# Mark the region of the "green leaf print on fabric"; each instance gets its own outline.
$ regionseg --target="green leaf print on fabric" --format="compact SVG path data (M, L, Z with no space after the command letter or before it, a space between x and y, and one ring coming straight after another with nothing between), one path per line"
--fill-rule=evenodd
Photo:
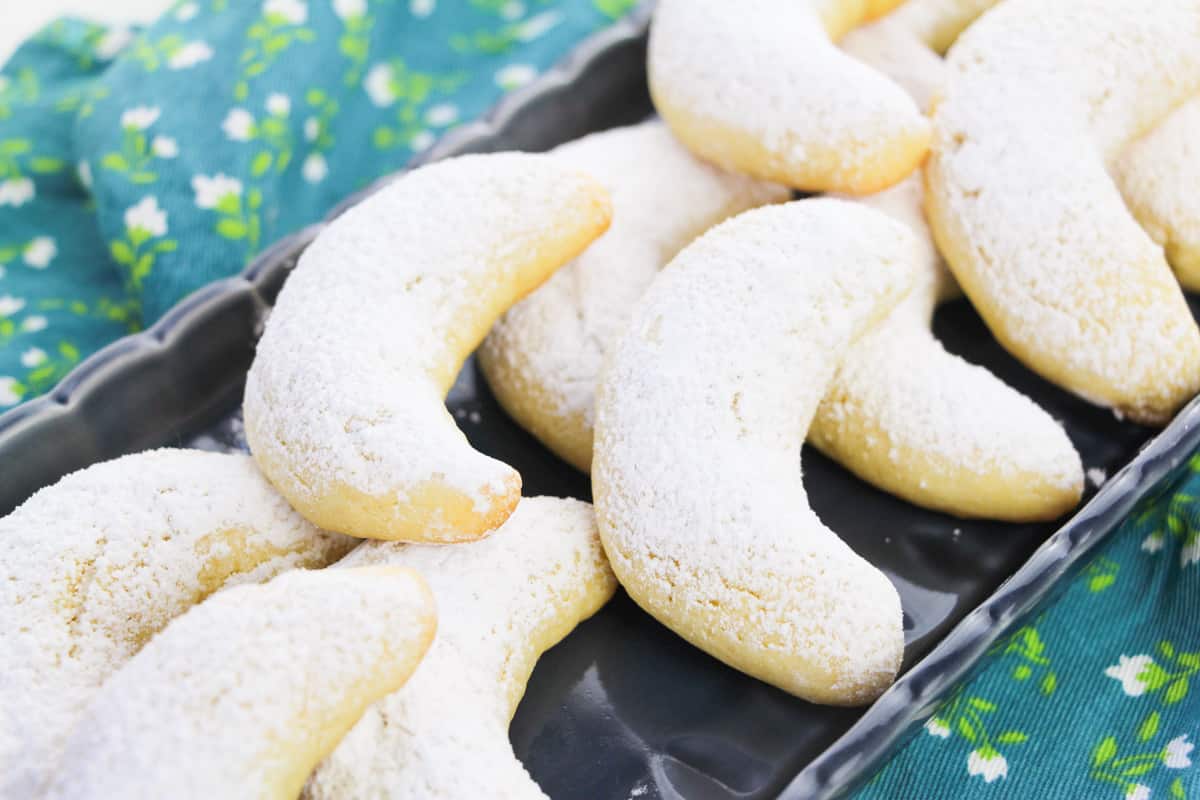
M66 363L58 342L67 342L85 356L129 329L119 320L71 314L64 304L47 311L38 304L51 297L95 307L97 296L109 297L135 321L153 322L191 291L235 273L268 244L319 219L342 198L383 175L398 170L446 131L485 112L506 91L524 85L612 19L591 0L453 0L180 0L155 23L138 32L65 21L54 25L0 74L0 141L28 139L33 149L14 155L0 184L0 247L8 249L0 293L24 304L10 319L12 353L0 359L4 387L2 408L37 394L19 353L36 347L51 361ZM481 31L502 34L512 46L460 53L449 41ZM19 283L40 270L50 277L45 288ZM34 332L22 328L26 315L47 327ZM127 225L130 214L144 219L140 228ZM167 231L156 236L160 213ZM57 113L55 121L28 115Z
M980 713L989 733L1009 729L1029 735L1017 749L990 735L989 742L1004 764L989 750L977 754L974 773L963 769L963 750L979 750L979 726L973 719L968 730L978 738L969 744L940 707L923 730L934 735L913 736L854 796L857 800L923 800L928 797L974 799L1076 798L1149 800L1195 796L1200 777L1193 744L1200 735L1200 693L1195 686L1200 668L1200 643L1195 620L1196 597L1200 595L1200 573L1178 556L1199 524L1194 497L1200 497L1200 457L1194 456L1151 490L1076 575L1060 583L1029 622L1007 634L984 656L972 677L955 688L955 697L982 697L997 707L993 713ZM1149 558L1142 544L1153 532L1162 532L1161 547ZM1051 692L1041 686L1051 669L1056 676ZM994 780L980 780L987 770Z
M168 214L159 207L156 196L148 195L125 212L125 237L111 242L110 251L116 263L125 267L130 291L135 294L140 291L160 255L175 251L179 245L176 241L165 237L168 232Z
M153 184L158 178L156 166L158 161L174 159L178 154L178 144L173 137L149 132L162 113L158 107L139 106L131 108L122 113L120 120L123 137L120 151L109 152L101 158L100 165L105 169L121 174L134 184Z
M0 75L0 120L7 119L12 115L14 108L36 102L39 92L39 85L36 73L33 69L27 67L16 70L13 76Z
M1011 747L1026 743L1030 736L1024 731L1010 728L994 733L994 720L992 716L998 709L997 703L979 696L958 693L945 703L925 725L926 732L932 737L947 740L957 737L965 741L970 747L966 755L966 768L968 776L979 777L986 783L1005 779L1008 775L1010 764L1003 751Z
M467 75L463 72L439 74L414 70L402 59L397 58L385 63L375 65L368 73L364 83L364 87L372 103L379 108L395 108L394 123L377 126L371 139L375 147L382 150L401 147L416 151L424 150L434 142L434 135L429 129L426 111L436 97L454 92L466 81ZM433 123L442 122L441 128L458 119L456 114L452 119L443 121L435 115Z
M1089 777L1096 782L1113 786L1120 793L1114 796L1128 798L1149 798L1152 794L1151 788L1143 782L1148 774L1158 770L1185 770L1192 766L1191 752L1195 746L1188 741L1188 734L1177 736L1159 747L1147 749L1143 744L1136 752L1127 752L1123 756L1116 736L1108 735L1101 739L1091 753ZM1171 792L1183 791L1182 779L1175 777L1171 783ZM1153 734L1144 738L1138 733L1142 743L1154 738Z
M1123 692L1130 697L1153 696L1165 705L1172 705L1184 699L1190 691L1190 681L1200 670L1200 652L1178 652L1172 642L1165 640L1158 644L1159 658L1164 659L1161 664L1150 654L1137 654L1133 656L1120 655L1118 663L1104 668L1104 674L1120 683Z
M247 30L247 43L239 58L241 73L233 88L234 100L243 101L249 97L251 82L269 70L284 53L297 43L311 44L316 41L317 35L314 29L306 25L309 15L308 3L303 0L266 0L262 5L262 15Z
M637 5L637 0L594 0L597 8L601 13L614 20L622 18Z
M174 71L188 70L211 59L214 53L212 47L204 40L190 40L179 33L171 33L154 38L147 34L137 36L124 57L140 64L145 71L153 73L163 69Z

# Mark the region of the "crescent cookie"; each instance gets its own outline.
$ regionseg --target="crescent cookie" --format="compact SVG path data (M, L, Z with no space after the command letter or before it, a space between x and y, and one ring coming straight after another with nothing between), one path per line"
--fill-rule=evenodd
M752 210L719 225L688 246L663 270L636 308L632 322L610 350L597 399L593 490L602 541L619 581L638 604L686 640L739 670L813 702L851 705L869 702L892 682L904 653L900 601L892 583L823 525L809 507L800 474L800 447L819 402L851 342L897 303L910 286L921 249L911 231L877 211L839 200L813 199Z
M809 442L865 480L915 504L962 516L1018 521L1055 519L1077 505L1084 489L1081 459L1060 425L1038 405L985 370L947 352L931 332L932 315L938 300L954 296L957 289L938 253L922 211L923 184L919 173L894 187L860 201L906 224L917 235L922 251L915 288L880 325L865 334L846 355L833 386L822 401L809 433ZM914 0L877 23L853 32L842 44L857 57L869 59L918 97L933 97L940 89L946 72L941 60L913 31L925 30L945 31L971 23L970 11L983 12L979 1ZM900 17L919 10L921 28ZM954 26L938 20L937 13L951 16Z
M356 722L371 703L403 686L432 641L437 621L433 599L423 580L413 571L388 566L352 570L292 571L260 586L240 586L219 593L170 623L104 685L69 740L59 773L52 782L46 798L149 800L164 798L293 800L314 767Z
M1006 0L971 26L950 51L945 97L936 110L934 147L926 170L928 219L959 284L1002 344L1035 371L1084 398L1145 423L1163 423L1200 388L1200 335L1160 248L1132 217L1107 170L1127 145L1200 89L1200 0L1160 0L1151 12L1138 0Z
M905 223L916 234L922 249L916 285L883 322L864 334L846 354L809 430L808 441L867 482L917 505L957 515L1012 521L1052 520L1075 507L1082 496L1084 477L1081 459L1061 426L1045 410L986 370L946 351L931 331L932 315L939 298L952 294L953 285L936 250L921 210L921 177L913 175L894 188L858 201Z
M486 539L449 548L381 542L364 544L341 563L350 566L394 564L418 570L428 581L439 607L439 627L435 643L407 686L374 704L312 776L304 795L311 800L457 800L461 798L545 798L513 753L507 730L538 657L606 603L617 586L598 539L592 506L578 501L550 498L525 498L503 526Z
M355 540L318 530L296 514L259 473L250 457L183 450L160 450L127 456L76 472L36 494L0 522L0 756L0 799L38 797L57 762L66 737L101 683L170 620L224 586L260 582L291 568L323 566L345 555Z
M513 418L559 456L586 473L591 467L594 395L605 349L627 322L632 307L663 266L686 244L715 223L752 207L789 198L786 188L718 170L699 161L680 145L661 122L653 121L583 137L552 152L555 158L595 176L610 190L614 208L613 226L583 254L506 313L494 327L478 353L478 363L502 406Z
M302 515L319 526L360 537L442 542L475 539L500 525L519 501L521 480L514 468L473 450L444 407L444 396L465 360L501 313L579 253L607 228L611 212L606 192L593 179L546 156L510 153L455 158L413 171L344 214L323 231L302 256L272 312L248 378L245 396L245 430L253 453L264 473Z
M659 0L650 34L648 68L651 93L657 110L681 141L699 156L726 169L785 184L806 191L840 191L858 194L875 192L897 182L919 165L929 146L930 124L900 87L882 75L849 57L832 44L850 29L892 9L899 0L754 0L746 4L719 0Z
M1200 191L1200 144L1196 141L1200 130L1200 99L1192 99L1180 106L1152 131L1134 142L1123 152L1116 163L1115 178L1130 209L1155 242L1164 247L1166 256L1183 288L1200 292Z

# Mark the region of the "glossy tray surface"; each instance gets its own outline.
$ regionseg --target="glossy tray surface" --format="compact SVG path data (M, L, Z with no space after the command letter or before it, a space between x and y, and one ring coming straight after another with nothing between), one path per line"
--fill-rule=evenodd
M1125 423L1039 380L1003 352L965 301L940 309L934 328L949 350L988 367L1061 419L1088 467L1121 474L1048 543L1060 524L1018 525L960 520L911 506L864 484L808 447L801 458L812 505L824 521L896 582L905 610L907 675L843 738L865 710L824 708L804 703L733 671L679 640L621 595L541 660L511 727L513 747L551 798L823 798L843 792L910 732L954 678L966 673L1007 622L1028 611L1115 525L1128 507L1197 443L1197 407L1190 407L1135 463L1129 464L1154 431ZM117 342L89 359L50 394L0 417L0 515L67 472L125 453L173 443L227 450L243 446L236 409L264 315L300 253L319 231L319 225L278 242L241 275L191 295L150 330ZM569 60L502 104L486 119L457 129L421 160L505 149L543 150L591 131L634 122L651 113L644 72L646 15L644 11L583 44ZM588 479L556 459L504 415L470 361L446 401L474 446L519 468L527 493L591 497ZM344 202L343 209L379 186Z

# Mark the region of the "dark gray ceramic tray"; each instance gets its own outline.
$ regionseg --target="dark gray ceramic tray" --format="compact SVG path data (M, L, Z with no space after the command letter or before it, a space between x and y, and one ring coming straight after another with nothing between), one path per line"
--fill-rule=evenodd
M1036 606L1156 481L1184 460L1200 440L1200 408L1193 404L1137 458L1154 431L1125 423L1050 386L1021 367L998 346L967 304L959 301L939 310L934 328L950 350L989 367L1061 419L1088 466L1117 474L1067 524L1015 525L960 520L913 507L869 487L808 448L802 458L812 505L827 524L891 577L902 595L907 638L906 673L869 711L818 707L799 701L723 666L671 635L622 594L541 660L511 728L515 750L551 798L829 798L847 792L916 728L955 680L968 672L1004 628ZM48 395L0 416L0 516L64 474L103 459L156 446L178 444L228 449L242 446L236 409L264 314L319 225L280 241L242 274L194 293L149 330L117 342L84 362ZM454 131L421 160L504 149L542 150L592 131L640 120L651 111L644 74L646 11L586 42L563 64L503 103L486 119ZM520 468L527 493L590 497L589 481L551 455L505 417L470 362L446 402L475 446Z

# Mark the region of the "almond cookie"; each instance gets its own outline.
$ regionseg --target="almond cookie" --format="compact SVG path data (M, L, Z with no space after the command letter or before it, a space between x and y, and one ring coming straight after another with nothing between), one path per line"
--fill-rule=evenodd
M393 566L348 570L293 571L259 586L242 586L222 591L170 623L104 685L72 734L47 798L66 800L208 799L293 800L314 767L340 740L372 702L402 687L432 641L436 625L434 602L426 584L415 572Z
M614 208L613 226L581 255L500 318L478 352L479 364L502 407L521 425L562 458L584 472L589 471L592 455L593 413L596 384L606 348L627 322L632 308L660 270L685 245L714 224L749 208L789 198L786 188L721 171L694 158L659 121L589 135L553 151L553 157L595 176L610 192Z
M1200 191L1200 144L1196 141L1200 130L1200 99L1192 99L1173 112L1153 130L1131 144L1118 159L1114 175L1129 208L1155 242L1164 247L1166 256L1183 288L1200 292Z
M65 738L102 682L170 620L223 587L241 583L257 583L292 568L322 566L343 556L356 540L319 530L297 515L260 474L250 457L183 450L160 450L132 455L89 467L37 493L0 522L0 692L0 798L20 800L38 796L58 761Z
M247 381L244 422L251 450L266 475L304 517L325 528L366 538L440 542L476 539L502 524L519 500L521 481L515 469L473 450L444 407L444 397L463 363L501 313L577 255L609 226L610 208L606 192L597 182L547 156L509 153L455 158L413 171L345 213L321 233L300 259L269 319Z
M512 751L507 729L539 656L607 602L617 585L601 547L591 506L580 501L551 498L524 498L510 519L488 539L448 547L371 542L357 549L338 566L391 565L417 569L429 583L439 608L438 636L423 662L404 688L375 703L313 775L304 794L310 800L429 800L545 798Z
M1080 396L1143 423L1164 423L1200 389L1200 335L1162 251L1128 210L1108 170L1127 145L1200 90L1200 1L1162 0L1149 8L1136 0L1006 0L971 26L950 51L945 96L934 113L934 145L926 171L928 219L958 282L1000 342L1034 371Z
M598 393L593 488L601 537L618 580L640 606L693 644L738 669L812 702L852 705L871 701L891 683L901 663L903 640L900 600L891 582L822 524L808 505L800 473L800 445L850 343L893 307L910 287L920 252L915 236L900 223L861 205L833 199L813 199L751 210L712 229L682 251L658 277L637 306L631 323L611 348Z
M650 88L657 110L681 141L698 155L726 169L785 184L806 191L875 192L897 182L919 165L929 147L930 124L899 85L841 52L833 43L854 27L898 6L898 0L758 0L736 4L723 0L659 0L651 29L648 60Z
M935 303L959 293L938 252L923 214L923 181L919 172L890 189L860 200L905 224L916 234L923 251L915 287L882 324L868 333L849 351L810 428L808 441L867 481L912 503L962 516L1024 521L1055 519L1079 504L1084 480L1081 459L1060 425L1045 411L987 371L946 351L930 330ZM912 0L882 20L854 31L843 40L843 48L894 78L924 106L941 91L946 68L932 47L945 44L990 4L979 0Z

